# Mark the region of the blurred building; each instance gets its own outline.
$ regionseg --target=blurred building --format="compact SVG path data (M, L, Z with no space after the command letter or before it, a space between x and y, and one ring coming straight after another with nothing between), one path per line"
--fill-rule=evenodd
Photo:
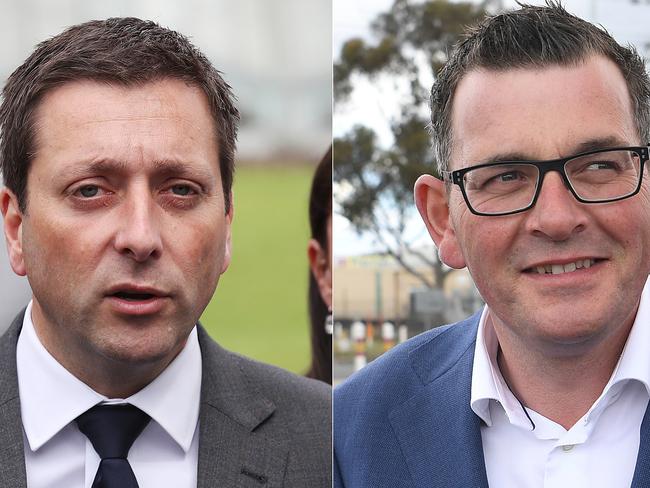
M375 321L398 318L404 320L408 317L410 306L410 294L412 290L423 287L422 282L416 277L409 273L390 256L383 254L370 254L366 255L338 258L334 263L333 271L334 277L333 302L337 319L359 319ZM425 269L421 265L420 271L432 281L434 280L432 269Z
M2 0L0 22L0 78L2 82L31 52L37 43L60 32L67 27L88 20L119 16L134 16L151 20L187 35L210 59L232 86L238 98L243 117L238 156L240 160L262 160L284 158L303 160L318 160L331 140L331 52L332 13L330 0L280 0L269 2L254 0L113 0L106 2L79 0Z
M334 357L333 370L333 380L335 385L397 343L431 328L460 320L470 315L483 306L483 302L467 269L453 270L446 268L442 283L435 283L434 270L425 264L415 255L406 255L405 260L429 281L434 287L427 287L419 278L408 272L391 256L383 253L335 258L333 269L334 274L333 303L335 319L333 342ZM417 249L417 254L435 255L435 248L430 245L425 248Z
M416 276L410 273L393 258L385 254L370 254L340 258L334 261L334 280L333 301L336 320L345 324L358 320L378 324L387 320L399 324L408 324L410 335L432 327L462 319L477 310L483 303L467 270L447 270L442 283L435 283L435 271L414 255L406 255L405 260L431 283L433 287L428 287ZM418 249L419 253L434 255L435 250L432 245L424 249Z

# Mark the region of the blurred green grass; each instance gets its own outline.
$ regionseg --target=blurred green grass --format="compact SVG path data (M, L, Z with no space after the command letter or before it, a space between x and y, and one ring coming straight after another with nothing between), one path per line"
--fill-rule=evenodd
M223 346L238 353L303 374L309 365L310 352L307 301L308 262L306 255L306 247L309 236L308 201L312 175L315 168L308 166L279 167L274 165L261 167L240 167L236 170L234 189L233 253L230 267L221 278L216 292L200 320L211 336Z

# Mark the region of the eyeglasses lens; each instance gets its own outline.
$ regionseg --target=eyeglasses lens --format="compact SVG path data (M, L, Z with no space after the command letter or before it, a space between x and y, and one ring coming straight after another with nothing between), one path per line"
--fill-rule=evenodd
M564 172L575 194L583 200L590 202L601 202L625 197L634 193L639 185L641 173L641 158L636 152L628 150L615 150L585 155L570 159L564 165ZM525 163L506 163L497 165L477 168L464 174L463 179L465 193L471 206L475 211L486 214L502 214L524 209L530 206L534 199L539 181L540 170L536 165Z

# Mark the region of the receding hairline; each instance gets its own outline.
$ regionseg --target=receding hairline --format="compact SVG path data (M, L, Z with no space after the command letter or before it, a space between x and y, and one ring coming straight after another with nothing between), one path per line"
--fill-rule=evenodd
M176 82L181 83L190 90L199 95L202 100L202 104L209 119L211 124L211 136L214 136L217 150L217 156L220 156L221 149L218 134L221 129L211 109L209 97L198 83L178 76L171 75L167 76L159 76L155 77L150 80L140 80L132 82L124 82L119 80L103 79L98 79L91 77L83 77L76 80L72 80L52 86L42 92L34 102L30 118L31 120L34 143L38 143L38 137L40 121L42 116L41 111L44 103L56 93L64 89L70 89L76 86L102 86L126 91L142 89L167 82Z
M149 80L139 80L131 82L125 82L121 80L115 80L107 78L82 77L50 86L43 90L33 102L30 116L34 124L38 120L43 104L56 93L66 89L71 89L76 86L80 87L89 86L102 86L111 89L129 91L143 89L168 82L176 82L182 84L189 89L198 94L204 104L205 112L212 122L212 130L218 132L219 128L216 118L210 107L210 100L208 95L199 83L179 76L171 75L163 75L154 77Z

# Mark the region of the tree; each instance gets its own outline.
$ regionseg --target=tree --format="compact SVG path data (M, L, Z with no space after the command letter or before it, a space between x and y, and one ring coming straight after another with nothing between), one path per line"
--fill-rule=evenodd
M377 42L369 43L359 38L350 39L343 44L338 61L334 65L334 95L337 108L343 106L353 93L357 81L364 78L373 81L390 79L406 88L407 95L398 115L388 120L393 141L391 147L381 147L374 129L359 124L349 132L334 140L334 180L346 190L336 193L340 211L359 233L369 232L388 254L429 288L435 286L432 280L406 259L407 255L415 256L434 271L435 283L439 286L447 271L435 256L429 256L414 249L405 235L406 224L414 212L412 192L415 181L420 174L436 172L426 126L428 122L425 108L430 87L423 84L423 72L437 73L447 60L447 55L467 27L486 16L488 5L465 2L453 3L443 0L431 0L417 3L409 0L396 0L388 11L377 16L371 24L371 31Z

